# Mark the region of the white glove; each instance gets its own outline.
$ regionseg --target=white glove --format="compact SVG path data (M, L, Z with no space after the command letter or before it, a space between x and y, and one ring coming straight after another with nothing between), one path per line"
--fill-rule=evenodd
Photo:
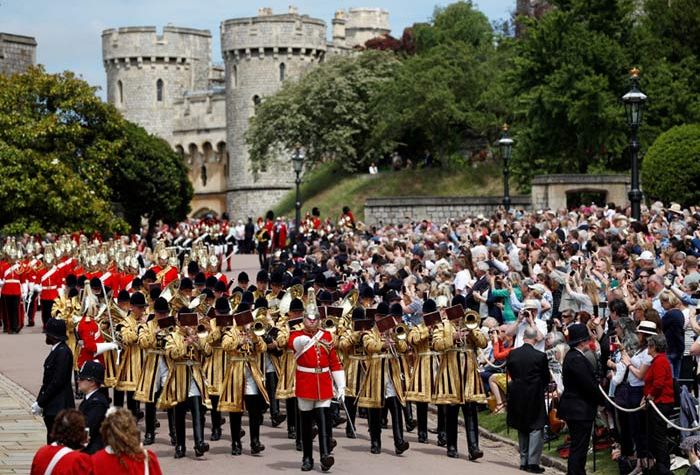
M83 318L79 315L75 315L71 317L74 324L75 325L77 326L81 320Z
M42 409L39 405L38 402L35 401L32 405L31 407L31 411L32 415L39 416L42 414Z
M116 343L110 343L112 342L108 343L98 343L96 344L97 350L95 354L95 356L97 356L108 351L116 350L120 348L119 347Z
M34 292L39 293L41 293L42 289L42 286L39 284L35 284L34 287Z
M21 286L21 294L23 298L26 298L28 291L28 283L22 283Z
M334 381L335 389L335 398L339 400L344 400L345 394L346 382L345 371L341 370L331 372Z

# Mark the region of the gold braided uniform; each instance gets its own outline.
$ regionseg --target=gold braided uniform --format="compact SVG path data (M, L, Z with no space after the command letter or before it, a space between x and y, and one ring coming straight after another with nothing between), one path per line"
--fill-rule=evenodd
M238 328L234 327L225 332L222 338L222 347L229 357L228 367L222 388L218 406L218 410L222 412L243 412L245 406L246 368L252 377L259 392L269 405L269 397L264 385L264 374L260 371L259 356L266 351L266 345L262 339L255 335L249 340L246 334L241 332Z
M376 326L369 332L363 335L362 340L363 347L367 355L367 369L361 385L358 400L358 406L368 408L382 408L384 404L386 381L387 377L391 378L397 397L402 405L405 404L405 394L402 370L403 370L402 358L397 358L383 348L384 341ZM404 339L396 343L396 352L405 353L408 345Z

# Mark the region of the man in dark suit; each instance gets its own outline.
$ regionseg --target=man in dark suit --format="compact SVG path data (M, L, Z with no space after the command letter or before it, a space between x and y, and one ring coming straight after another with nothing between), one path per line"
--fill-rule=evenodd
M80 390L85 396L79 407L80 412L85 416L86 426L89 430L89 442L84 451L89 454L93 454L105 447L100 432L100 428L110 404L106 394L101 388L104 381L104 369L100 363L93 361L86 361L81 369L79 376L79 386Z
M71 382L71 377L73 369L73 354L65 342L67 338L65 321L52 318L47 321L45 329L46 335L45 340L46 344L52 346L51 351L45 360L42 384L36 401L32 407L32 413L37 414L42 413L47 430L47 443L51 443L50 434L55 417L61 410L75 407Z
M571 441L567 470L567 475L585 475L585 468L587 452L596 411L601 398L593 366L583 352L588 351L589 342L591 337L586 326L582 324L574 324L569 327L569 343L570 349L564 360L562 372L564 391L560 399L558 415L561 419L565 420L569 429Z
M544 393L551 378L546 354L534 348L537 341L538 333L537 328L527 327L524 332L523 337L524 344L520 347L511 351L507 359L507 367L511 380L508 387L508 400L507 423L518 430L520 457L520 470L532 473L542 473L546 470L540 466L540 461L544 442L543 429L547 421Z

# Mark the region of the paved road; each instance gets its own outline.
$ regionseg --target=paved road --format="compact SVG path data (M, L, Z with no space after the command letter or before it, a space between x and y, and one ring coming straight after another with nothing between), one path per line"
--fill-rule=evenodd
M20 335L0 335L0 473L28 473L28 458L45 437L44 427L40 420L29 415L32 394L36 394L40 386L42 362L49 350L38 328L26 328ZM445 457L445 449L435 446L435 436L431 434L430 444L418 444L415 432L406 435L412 447L403 456L394 455L390 429L383 431L383 454L374 456L369 453L369 439L365 420L358 420L358 440L345 439L344 431L336 430L334 434L339 443L334 452L336 464L331 473L357 473L361 471L386 475L412 473L438 473L477 472L492 475L519 474L517 451L510 446L482 439L481 444L486 456L477 463L469 462L465 457L466 443L464 434L460 435L459 445L461 452L459 460ZM299 471L301 454L294 450L293 441L288 440L283 426L275 429L270 426L268 414L261 432L261 441L267 448L260 456L250 456L248 436L243 439L244 454L238 457L230 456L230 432L227 424L224 428L224 435L221 441L211 443L211 451L199 460L194 457L191 431L188 427L188 457L177 461L173 457L174 450L167 441L167 419L162 414L160 431L152 448L160 459L164 473L193 474L199 472L209 475L228 474L233 469L240 473L276 473L290 470ZM235 275L245 269L254 281L258 261L251 256L243 256L234 263ZM210 429L208 424L204 434L209 439ZM552 469L547 469L550 474L560 473ZM316 470L321 471L317 461Z

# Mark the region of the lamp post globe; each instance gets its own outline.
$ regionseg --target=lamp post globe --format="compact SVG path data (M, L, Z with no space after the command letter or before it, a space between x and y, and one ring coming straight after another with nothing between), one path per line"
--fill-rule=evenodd
M510 211L511 200L509 190L509 168L510 160L512 155L513 139L509 137L508 132L509 128L508 124L504 124L502 128L502 135L498 142L500 150L501 157L503 161L503 183L504 187L503 200L503 205L506 211Z
M631 181L631 188L628 195L630 201L632 218L639 220L641 213L641 203L643 195L640 189L639 178L639 169L638 154L639 150L638 131L642 123L643 109L647 97L639 88L639 69L633 68L630 72L630 79L632 83L632 89L622 97L625 109L627 123L630 128Z

